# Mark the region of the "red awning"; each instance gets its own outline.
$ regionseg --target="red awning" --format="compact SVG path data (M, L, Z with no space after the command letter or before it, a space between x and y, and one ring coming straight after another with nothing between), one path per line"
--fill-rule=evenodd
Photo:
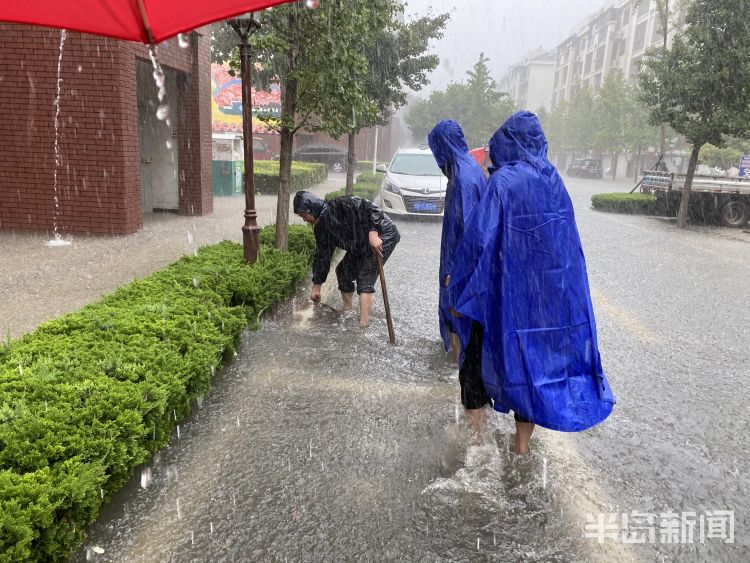
M163 41L180 33L186 32L216 21L224 20L245 13L292 1L288 0L27 0L1 0L0 5L0 21L46 26L145 43Z

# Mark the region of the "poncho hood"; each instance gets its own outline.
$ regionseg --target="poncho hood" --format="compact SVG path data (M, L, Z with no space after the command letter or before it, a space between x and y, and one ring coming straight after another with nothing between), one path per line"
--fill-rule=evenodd
M438 123L428 135L428 143L438 165L445 175L450 178L450 173L453 165L458 160L468 155L468 147L462 130L460 126L456 121L450 120L443 120Z
M536 115L527 111L520 111L510 116L489 140L489 153L493 166L493 171L511 163L520 161L535 165L542 165L545 169L549 164L547 157L548 144L540 123Z
M295 214L304 213L309 213L318 219L328 205L324 200L309 192L305 191L298 191L295 195L293 202L293 210Z

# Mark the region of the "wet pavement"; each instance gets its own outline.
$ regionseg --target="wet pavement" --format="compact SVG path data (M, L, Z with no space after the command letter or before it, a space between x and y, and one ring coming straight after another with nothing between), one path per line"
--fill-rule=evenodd
M529 457L510 454L513 428L511 417L488 413L489 432L484 446L470 446L458 399L456 369L442 349L435 321L440 223L398 220L403 239L387 268L398 346L388 347L382 306L377 300L372 328L358 331L356 317L309 304L305 289L267 313L260 331L244 333L235 359L217 374L211 394L200 398L171 441L102 512L77 560L111 561L750 561L750 438L748 315L750 308L750 234L711 226L677 230L672 220L597 213L588 206L591 194L624 187L582 180L569 182L586 252L603 361L618 403L610 419L585 433L563 434L537 429ZM43 246L51 235L0 231L0 331L10 339L34 329L40 322L76 309L205 245L225 239L241 242L243 198L218 198L209 217L148 216L140 233L122 238L75 236L72 246L53 248ZM275 197L258 197L259 224L274 222ZM323 293L328 305L341 305L330 282ZM321 194L342 186L341 176L314 190Z
M403 239L385 269L399 345L389 347L382 306L377 298L372 328L360 333L353 317L308 304L306 289L268 315L260 331L245 334L234 361L216 376L214 387L143 475L153 475L153 483L136 479L102 511L78 560L108 561L747 561L750 553L750 481L748 477L750 408L747 403L750 234L704 226L678 232L671 220L604 214L590 209L590 195L627 186L580 180L569 182L587 258L604 365L618 402L610 419L584 434L564 434L538 429L532 441L533 455L520 458L507 451L513 428L511 417L491 414L489 440L481 447L470 447L458 399L457 371L441 348L435 317L440 223L398 220ZM337 307L340 299L329 282L324 288L324 300ZM734 543L725 543L730 515L715 511L732 511Z

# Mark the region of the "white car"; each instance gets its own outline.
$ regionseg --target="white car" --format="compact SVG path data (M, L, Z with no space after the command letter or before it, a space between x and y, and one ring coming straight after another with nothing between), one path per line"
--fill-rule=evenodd
M378 170L385 173L380 192L381 207L388 214L399 215L443 216L447 179L438 166L430 149L418 149L398 149L387 167L379 165Z

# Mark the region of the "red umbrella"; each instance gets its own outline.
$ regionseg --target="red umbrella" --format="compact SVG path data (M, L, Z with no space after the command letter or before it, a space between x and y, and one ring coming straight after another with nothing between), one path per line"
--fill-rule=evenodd
M292 1L288 0L53 0L1 0L0 5L0 21L46 26L145 43L158 43L183 32L189 31L215 21L224 20L245 13Z

